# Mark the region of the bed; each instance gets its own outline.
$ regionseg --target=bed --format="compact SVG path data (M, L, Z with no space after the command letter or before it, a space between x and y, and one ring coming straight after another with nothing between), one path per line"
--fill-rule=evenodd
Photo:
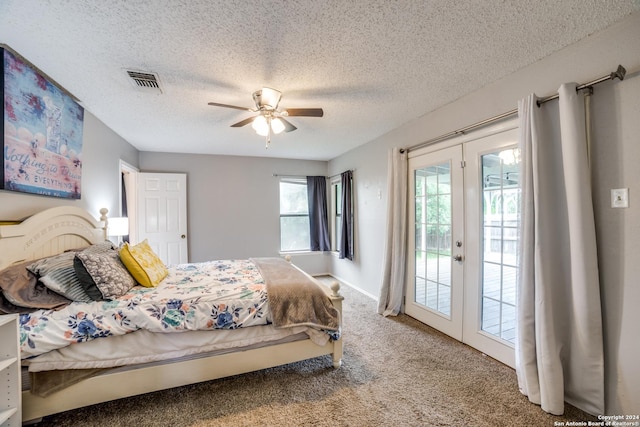
M311 325L296 326L291 328L277 328L268 323L239 329L260 337L256 340L234 339L221 346L205 344L214 337L226 335L233 337L237 330L229 329L158 334L144 331L123 334L117 337L130 341L118 347L137 347L132 342L156 341L161 335L164 340L170 336L177 338L168 340L174 352L166 350L160 357L131 362L121 368L116 362L66 387L44 395L37 395L28 390L22 392L22 422L37 420L47 415L107 401L179 386L226 377L322 356L331 355L333 367L338 368L342 362L342 340L339 331L319 331ZM72 206L50 208L18 223L0 225L0 270L24 261L35 260L99 244L106 240L106 211L100 221L82 209ZM327 288L289 262L292 277L301 274L320 288L341 320L343 299L339 292L339 284L335 281ZM104 343L119 342L107 337L69 346L78 349L89 348L97 342ZM45 363L43 368L33 368L48 373L49 369L57 370L55 363L50 367ZM265 274L271 259L262 259L267 263L257 269ZM330 339L318 340L318 333L329 333ZM190 349L182 349L181 342L189 342ZM26 365L35 365L36 357L25 362ZM271 303L275 306L276 292ZM188 269L183 266L180 275ZM271 316L277 317L275 309ZM59 370L66 369L63 363ZM282 259L274 258L274 263Z

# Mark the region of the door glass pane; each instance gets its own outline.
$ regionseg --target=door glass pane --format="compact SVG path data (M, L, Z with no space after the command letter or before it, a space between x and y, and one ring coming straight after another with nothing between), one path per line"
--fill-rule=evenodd
M415 287L415 302L448 317L451 313L451 271L452 267L451 250L451 182L450 167L448 163L437 165L415 170L414 174L415 194L415 275L414 279Z
M423 305L426 305L426 283L424 278L416 276L415 283L415 301Z
M482 291L482 330L514 344L515 336L516 279L518 270L518 236L520 197L520 189L518 169L518 149L510 149L481 156L483 186L482 203Z

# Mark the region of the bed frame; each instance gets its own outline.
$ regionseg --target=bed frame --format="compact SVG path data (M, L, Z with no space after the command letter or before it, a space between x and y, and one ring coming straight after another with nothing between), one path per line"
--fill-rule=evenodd
M117 399L264 369L326 355L332 355L333 366L337 368L341 365L343 352L342 339L328 342L324 347L307 340L276 344L270 346L195 359L133 369L123 372L107 373L87 379L44 398L33 395L28 391L22 392L22 422L38 420L44 416L68 410ZM0 269L17 262L54 255L69 249L83 247L106 240L106 208L101 211L102 216L100 222L82 209L72 206L50 208L14 225L0 225ZM339 283L333 282L330 291L325 285L321 285L342 317L342 297L339 293ZM126 382L127 387L121 387Z

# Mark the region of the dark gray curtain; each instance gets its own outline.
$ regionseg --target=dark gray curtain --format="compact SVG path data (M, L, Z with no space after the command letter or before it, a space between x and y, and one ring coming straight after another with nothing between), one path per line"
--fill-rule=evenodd
M311 251L331 251L328 228L327 205L326 177L322 176L307 176L307 186L310 234L310 247Z
M353 222L352 199L352 183L353 177L352 171L346 171L341 174L342 196L341 204L342 212L342 222L341 237L339 251L339 258L342 259L346 258L353 261L354 252L353 243Z

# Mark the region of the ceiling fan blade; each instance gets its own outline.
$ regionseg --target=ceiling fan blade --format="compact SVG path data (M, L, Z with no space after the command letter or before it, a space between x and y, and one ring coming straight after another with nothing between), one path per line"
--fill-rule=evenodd
M252 122L255 118L256 117L250 117L241 121L231 125L231 127L241 127L246 125Z
M231 105L218 103L213 102L209 102L208 105L235 109L247 111L254 111L249 108Z
M297 129L297 127L296 127L288 121L281 117L280 118L280 119L283 123L285 126L284 132L289 132L293 131Z
M291 116L295 116L318 117L323 117L323 112L322 108L293 108L289 109L286 109L287 115L291 117Z

